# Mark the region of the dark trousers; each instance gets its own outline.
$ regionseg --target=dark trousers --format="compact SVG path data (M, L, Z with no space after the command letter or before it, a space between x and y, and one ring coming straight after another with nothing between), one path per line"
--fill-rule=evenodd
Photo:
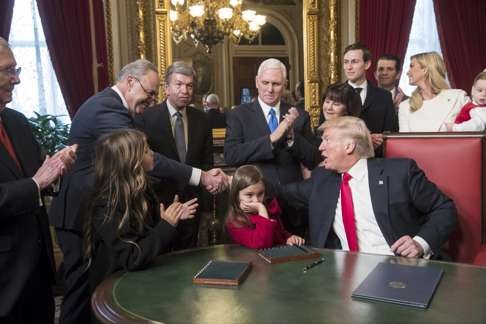
M48 265L46 255L42 255L39 259L38 265L29 278L16 304L8 316L4 317L0 317L0 324L29 324L33 323L46 324L52 324L54 321L54 302Z
M66 324L91 323L90 295L88 277L88 272L83 261L83 240L81 234L74 231L60 229L56 229L56 232L60 247L64 255L63 265L64 295L60 319L60 324Z

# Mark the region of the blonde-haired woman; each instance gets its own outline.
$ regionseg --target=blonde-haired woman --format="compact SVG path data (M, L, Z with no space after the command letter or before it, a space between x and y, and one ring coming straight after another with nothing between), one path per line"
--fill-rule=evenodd
M450 89L446 79L446 70L444 62L440 55L435 52L418 53L412 56L409 70L407 73L410 85L415 85L416 88L409 99L401 103L399 107L399 132L429 132L446 131L445 123L453 122L460 109L468 100L466 93L462 90L458 89Z

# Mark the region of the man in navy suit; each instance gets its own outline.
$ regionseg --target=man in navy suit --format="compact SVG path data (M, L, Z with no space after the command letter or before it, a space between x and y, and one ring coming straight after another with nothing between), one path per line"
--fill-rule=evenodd
M89 294L86 268L83 264L82 253L82 221L78 214L83 193L87 192L92 185L94 178L93 162L92 158L96 141L100 136L121 128L134 128L133 114L143 113L145 108L153 104L158 96L159 82L158 71L154 64L146 60L137 60L122 67L115 85L96 94L87 100L78 110L72 122L69 139L70 143L79 144L78 157L72 171L68 173L63 180L59 194L53 201L50 213L50 220L55 227L61 249L64 256L64 277L65 289L63 305L61 312L61 323L87 323L90 317ZM226 188L226 177L218 168L207 172L170 159L157 153L155 157L156 162L153 175L159 178L170 178L179 183L194 185L202 185L211 192L218 192Z
M209 170L213 165L212 132L210 123L205 113L189 105L193 97L193 89L195 77L195 71L191 66L182 61L176 61L168 67L165 77L165 92L167 99L160 104L146 109L143 114L137 116L135 120L138 128L146 133L149 145L153 151L185 164L205 170ZM195 247L197 244L199 224L202 206L207 211L210 205L202 197L203 192L198 188L182 184L182 186L172 179L166 179L157 183L153 187L161 202L168 206L173 201L175 193L179 195L180 201L186 201L195 197L199 198L199 208L194 218L182 221L177 226L178 234L174 243L174 249L183 249ZM184 147L180 153L176 137L178 118L179 113L182 132L181 140Z
M346 47L344 51L343 64L344 71L347 79L347 83L355 89L361 97L362 107L361 117L365 122L372 135L374 145L376 149L382 144L383 140L381 134L386 131L391 132L398 132L398 119L394 107L390 92L375 86L366 79L366 72L371 66L371 52L366 46L360 43L354 43ZM381 153L381 150L376 151Z
M319 167L314 170L310 179L303 182L280 187L281 195L292 203L309 208L309 225L311 245L315 246L379 254L398 255L406 257L440 257L442 247L455 227L457 220L456 210L453 202L428 180L422 170L411 159L389 159L373 158L374 152L370 133L361 119L354 117L341 117L326 122L320 127L323 132L320 150L324 159L324 167Z
M16 68L16 61L7 42L0 36L0 302L0 323L52 323L54 319L54 302L52 291L55 270L51 239L49 232L47 215L43 201L43 193L73 162L75 148L68 147L50 157L43 158L40 147L34 137L29 123L23 114L5 107L12 99L13 87L20 82L19 76L20 68Z
M312 142L312 135L309 114L305 110L300 113L296 109L279 100L286 86L287 73L285 65L277 59L270 58L264 61L260 65L255 79L258 96L254 102L238 106L228 114L224 154L225 160L228 165L237 166L245 164L256 164L264 174L265 179L271 183L284 184L302 180L301 163L307 164L298 152L298 147L302 141ZM300 236L305 236L307 216L305 212L292 210L285 202L281 201L283 211L282 218L284 224L289 231Z

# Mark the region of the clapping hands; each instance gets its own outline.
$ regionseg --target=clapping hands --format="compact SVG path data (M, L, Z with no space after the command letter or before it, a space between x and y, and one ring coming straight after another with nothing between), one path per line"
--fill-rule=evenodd
M165 210L164 204L160 203L160 218L166 221L173 226L176 226L180 220L190 219L194 217L198 206L197 198L192 199L184 203L180 203L179 200L178 195L175 195L173 203Z
M283 118L276 129L271 133L270 138L271 142L274 143L280 140L285 134L287 138L288 136L293 137L293 126L295 121L299 116L298 110L294 107L293 107L288 110L288 112Z
M74 145L65 147L65 148L57 152L51 157L47 155L43 163L32 178L39 186L41 190L45 189L47 187L57 180L59 176L65 174L73 164L76 157L76 152L78 145L74 143Z

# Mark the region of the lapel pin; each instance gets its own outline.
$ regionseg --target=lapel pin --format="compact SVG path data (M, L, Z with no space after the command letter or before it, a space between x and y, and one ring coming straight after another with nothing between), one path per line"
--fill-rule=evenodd
M383 180L379 180L378 183L379 185L383 185Z

